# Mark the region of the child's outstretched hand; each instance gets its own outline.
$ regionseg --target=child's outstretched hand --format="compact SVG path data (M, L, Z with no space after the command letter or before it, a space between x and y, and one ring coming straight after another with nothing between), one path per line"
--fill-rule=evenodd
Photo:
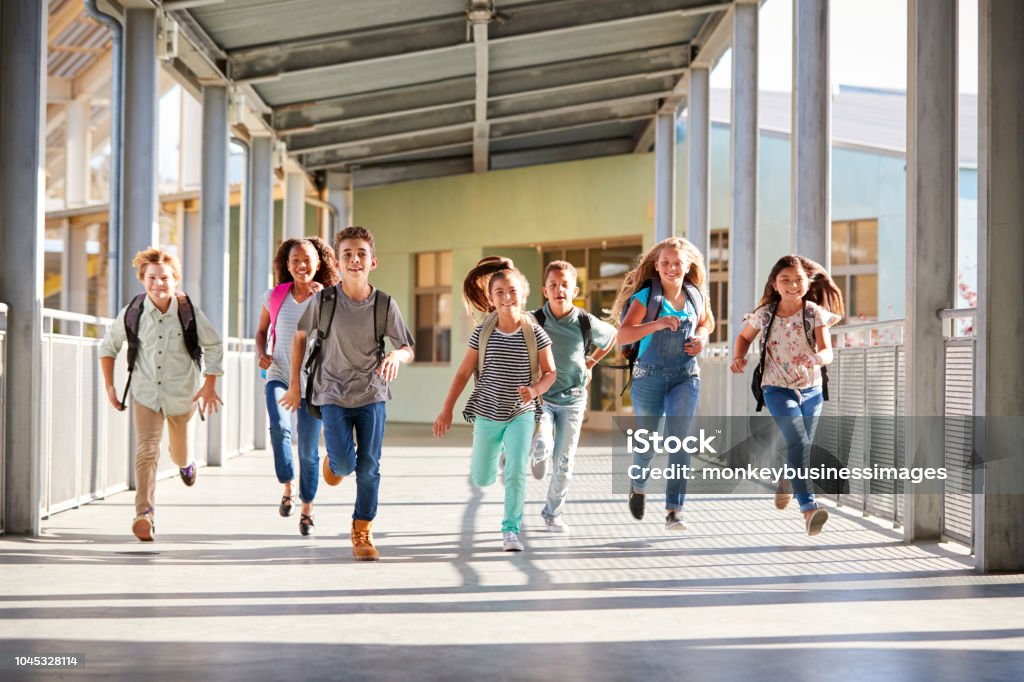
M308 285L308 289L310 293L315 295L320 292L324 288L322 283L314 280Z
M107 397L112 406L119 411L124 411L126 407L123 407L119 398L118 397L116 389L113 385L106 387Z
M433 435L438 438L444 436L451 428L453 416L451 411L448 412L443 412L438 416L433 425Z
M400 363L394 351L385 357L376 371L387 382L394 380L397 376Z
M298 386L291 386L283 395L281 399L278 400L278 404L290 411L293 412L297 411L301 406L302 397Z
M223 402L216 392L215 388L211 383L200 388L193 398L193 402L199 401L198 404L200 412L208 415L219 411L219 407Z
M733 360L730 366L731 372L735 374L739 374L743 373L747 364L747 359L744 357L738 357Z

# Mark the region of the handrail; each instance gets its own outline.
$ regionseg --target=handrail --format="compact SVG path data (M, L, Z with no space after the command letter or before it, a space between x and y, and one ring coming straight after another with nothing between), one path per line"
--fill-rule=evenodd
M937 312L937 316L943 320L957 319L972 318L977 316L977 308L970 308L942 309Z
M52 319L94 325L108 325L112 323L114 319L54 309L44 308L42 312L44 318L50 318Z
M870 322L861 322L850 324L846 324L829 329L831 334L850 333L858 333L869 330L899 327L905 324L905 318L899 318L890 320Z

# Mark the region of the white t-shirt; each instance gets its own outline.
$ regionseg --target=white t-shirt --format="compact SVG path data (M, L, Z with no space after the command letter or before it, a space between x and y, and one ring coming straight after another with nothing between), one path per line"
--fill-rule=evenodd
M266 381L277 380L288 386L290 382L290 367L292 342L297 326L298 321L308 306L312 304L316 299L315 295L309 297L301 303L297 302L290 291L285 297L277 317L275 329L275 340L272 355L273 362L266 372ZM269 289L263 295L261 299L262 306L270 311L270 299L273 289ZM301 391L305 392L305 371L300 374L302 382Z

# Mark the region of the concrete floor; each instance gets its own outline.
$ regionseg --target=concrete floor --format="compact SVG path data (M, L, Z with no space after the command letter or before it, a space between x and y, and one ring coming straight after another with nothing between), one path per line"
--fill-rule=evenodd
M808 539L796 511L777 512L769 495L694 496L686 502L687 534L666 537L658 512L639 524L629 516L624 496L611 494L610 459L598 436L581 449L569 507L572 535L547 534L540 519L544 485L529 478L523 554L500 551L501 487L475 491L468 485L468 430L460 429L439 445L425 428L392 425L386 438L380 508L375 536L384 560L376 564L352 562L347 534L354 493L353 480L333 489L321 483L315 537L301 538L296 519L277 516L278 487L269 454L257 451L232 460L223 468L202 469L196 487L186 489L176 477L157 485L158 542L142 545L130 535L134 493L123 493L45 521L42 538L0 538L0 679L303 680L662 680L1024 680L1024 575L977 576L965 551L952 543L904 546L897 532L848 510L835 510L824 534ZM12 655L85 654L79 669L47 672L15 668Z

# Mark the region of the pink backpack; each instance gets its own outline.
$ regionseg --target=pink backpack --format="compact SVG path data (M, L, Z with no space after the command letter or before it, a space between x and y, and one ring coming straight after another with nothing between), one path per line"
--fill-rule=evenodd
M276 338L276 323L281 308L292 286L292 282L286 282L276 286L272 291L269 300L268 310L270 317L270 326L268 331L267 346L266 353L272 356Z

